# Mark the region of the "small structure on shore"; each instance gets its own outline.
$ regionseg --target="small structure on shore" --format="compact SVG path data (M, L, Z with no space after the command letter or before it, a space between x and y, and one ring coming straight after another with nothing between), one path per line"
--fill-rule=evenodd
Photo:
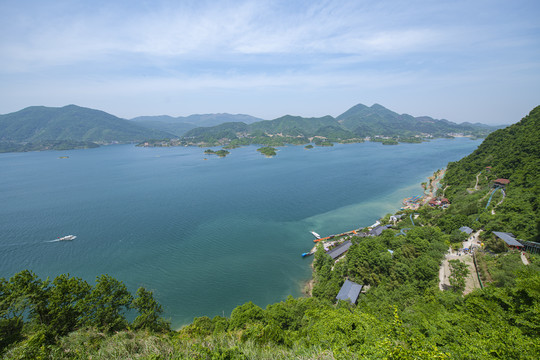
M450 201L446 198L442 197L444 198L438 198L430 200L428 204L432 207L437 207L446 208L450 205Z
M352 243L350 240L349 240L328 251L327 252L328 255L334 260L344 254L351 247Z
M355 304L361 291L363 286L347 279L342 286L337 296L336 297L337 300L341 300L348 301L352 304Z
M494 235L505 242L508 247L512 249L521 249L525 246L516 240L514 235L512 233L500 232L493 232Z

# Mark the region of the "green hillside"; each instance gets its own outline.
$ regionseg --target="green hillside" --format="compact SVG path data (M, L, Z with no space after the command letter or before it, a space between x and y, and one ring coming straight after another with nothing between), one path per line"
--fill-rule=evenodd
M473 153L457 162L450 163L442 185L447 188L444 193L452 202L457 202L461 205L449 210L467 216L468 221L489 231L511 232L519 238L532 241L539 241L540 220L540 107L535 107L530 114L514 125L491 133ZM492 200L488 207L489 195L493 190L493 181L500 178L509 179L510 183L504 187L504 195L499 191L494 193Z
M14 113L0 115L0 141L5 144L10 143L14 144L29 143L39 144L43 142L51 141L76 142L86 142L103 143L139 141L150 138L160 138L173 137L173 135L163 131L150 130L135 123L117 117L102 111L71 105L59 108L38 106L26 108Z

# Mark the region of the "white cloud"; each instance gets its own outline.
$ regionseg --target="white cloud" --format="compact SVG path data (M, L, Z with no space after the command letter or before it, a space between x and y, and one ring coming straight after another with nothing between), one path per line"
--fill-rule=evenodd
M160 1L147 3L110 1L96 2L59 1L52 2L0 2L0 92L5 103L13 104L34 99L70 99L74 93L86 98L103 99L118 94L141 103L154 96L150 93L191 95L218 92L220 97L206 100L224 104L225 98L242 105L240 93L249 95L257 93L278 98L291 97L291 91L329 96L334 92L343 98L368 97L380 103L406 92L421 94L418 89L430 89L429 99L465 96L467 92L459 88L471 87L488 94L495 86L514 97L516 79L527 85L528 93L540 90L532 85L538 78L538 60L540 56L540 33L534 10L539 6L525 0L523 8L508 5L503 1L478 2L386 1L202 1Z

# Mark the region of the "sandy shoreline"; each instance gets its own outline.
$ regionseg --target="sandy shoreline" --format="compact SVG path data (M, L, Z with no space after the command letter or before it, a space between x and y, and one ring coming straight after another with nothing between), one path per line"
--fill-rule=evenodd
M434 172L432 176L428 177L428 181L425 187L421 185L424 190L424 193L421 200L421 205L427 204L431 200L434 198L436 192L439 187L440 180L442 179L446 171L446 168L443 168ZM302 284L302 294L311 298L314 285L313 272L313 264L310 265L312 272L312 278ZM414 204L418 206L416 208L407 206L401 209L405 210L417 210L420 204ZM400 211L399 209L395 212ZM428 191L428 194L425 193Z

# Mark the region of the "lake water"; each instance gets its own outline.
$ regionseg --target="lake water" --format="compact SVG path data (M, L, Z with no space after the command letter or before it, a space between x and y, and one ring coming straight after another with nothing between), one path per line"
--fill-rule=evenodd
M96 276L106 273L124 282L133 293L140 285L152 290L175 328L189 322L196 316L229 315L234 307L250 300L262 307L285 299L287 295L300 296L303 284L311 278L310 259L300 255L313 247L311 229L324 236L370 225L385 214L397 211L404 197L421 194L420 184L436 170L472 152L482 141L459 138L453 140L440 139L425 143L384 146L379 143L350 144L306 150L301 146L280 147L277 157L265 158L252 146L232 150L225 159L203 154L201 148L137 148L130 144L82 150L0 154L0 277L8 278L18 271L30 269L43 278L68 273L94 283ZM48 242L70 233L78 236L73 242Z

